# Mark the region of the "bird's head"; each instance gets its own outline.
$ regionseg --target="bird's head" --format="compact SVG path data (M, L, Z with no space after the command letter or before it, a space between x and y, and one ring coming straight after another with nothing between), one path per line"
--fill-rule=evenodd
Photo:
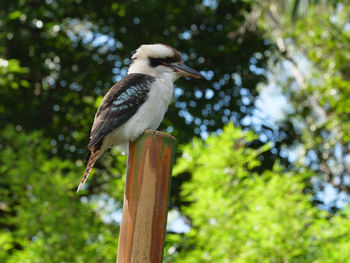
M203 78L203 75L197 71L185 65L182 59L180 52L173 48L167 45L161 44L152 44L148 45L142 45L137 49L136 53L132 56L132 60L129 69L128 74L133 73L140 73L150 75L156 77L165 77L173 81L174 81L181 76L196 78Z

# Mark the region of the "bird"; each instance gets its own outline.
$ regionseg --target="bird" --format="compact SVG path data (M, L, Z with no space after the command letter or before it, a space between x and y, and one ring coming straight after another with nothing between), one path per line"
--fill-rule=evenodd
M136 51L132 57L127 74L124 78L111 87L104 97L95 115L90 135L90 141L88 145L89 152L86 158L86 167L82 178L78 187L77 192L82 188L88 177L97 159L109 148L115 146L120 146L123 148L127 148L128 143L135 140L147 129L155 131L159 126L162 121L169 104L173 96L174 83L179 77L200 78L205 78L201 73L184 64L181 53L171 46L164 44L143 44Z

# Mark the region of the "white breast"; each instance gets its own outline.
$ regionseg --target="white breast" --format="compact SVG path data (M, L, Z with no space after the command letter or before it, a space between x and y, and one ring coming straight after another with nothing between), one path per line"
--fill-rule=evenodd
M173 82L167 78L156 78L155 82L153 82L147 100L143 103L135 114L131 118L118 128L110 133L104 138L103 143L101 149L101 154L107 149L111 147L116 145L120 145L128 143L129 141L133 141L141 135L145 129L149 129L156 130L159 126L162 120L170 102L173 95Z

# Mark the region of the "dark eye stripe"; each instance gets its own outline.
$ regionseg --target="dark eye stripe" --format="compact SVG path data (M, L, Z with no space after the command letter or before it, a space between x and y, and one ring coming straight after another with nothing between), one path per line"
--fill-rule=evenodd
M171 57L167 57L165 58L149 58L149 60L151 67L156 67L163 64L168 64L173 63L178 61L175 58Z

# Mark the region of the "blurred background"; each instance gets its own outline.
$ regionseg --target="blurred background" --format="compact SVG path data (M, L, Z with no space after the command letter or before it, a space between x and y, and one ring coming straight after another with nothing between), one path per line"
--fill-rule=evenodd
M186 1L29 0L3 1L0 7L0 262L115 262L124 186L126 157L116 150L108 151L98 162L83 191L76 195L75 191L83 172L89 134L94 115L103 96L112 85L126 75L131 56L138 46L145 43L166 43L181 51L186 64L202 72L208 80L180 80L176 82L173 101L160 128L176 137L178 143L177 156L173 174L164 262L350 262L350 211L349 207L350 169L350 1L276 0L261 1L247 0L220 1L216 0Z

